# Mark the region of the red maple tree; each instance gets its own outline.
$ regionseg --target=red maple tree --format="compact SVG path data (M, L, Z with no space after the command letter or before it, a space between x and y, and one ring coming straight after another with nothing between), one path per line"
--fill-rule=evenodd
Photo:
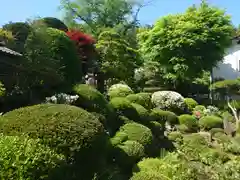
M89 35L77 30L70 30L66 32L67 36L72 40L78 45L82 46L87 45L91 45L95 44L95 39L94 39Z

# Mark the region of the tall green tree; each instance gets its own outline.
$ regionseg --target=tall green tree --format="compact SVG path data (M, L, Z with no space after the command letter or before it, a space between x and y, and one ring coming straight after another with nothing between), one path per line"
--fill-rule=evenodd
M64 17L66 24L70 27L78 28L82 29L83 28L87 31L93 34L98 35L102 32L102 29L107 28L115 28L124 33L125 33L130 29L138 24L138 15L141 9L142 8L150 3L151 1L144 2L144 0L138 1L140 0L76 0L72 1L68 0L61 0L61 4L60 8L64 11Z
M110 81L109 83L111 84L115 82L115 83L121 81L129 82L129 83L133 82L134 72L135 69L139 67L142 63L139 53L136 49L131 48L128 42L123 39L119 34L113 31L104 31L99 35L98 40L96 47L100 55L101 72L104 74L104 79Z
M139 34L139 43L141 47L141 51L147 61L156 61L160 63L162 67L166 69L165 77L176 83L181 83L186 80L191 80L199 76L202 71L210 71L223 58L225 49L231 45L231 41L233 28L230 17L226 15L224 11L218 8L209 6L208 4L203 1L199 7L195 6L191 7L183 14L171 15L166 16L157 21L153 28L149 31L145 32Z

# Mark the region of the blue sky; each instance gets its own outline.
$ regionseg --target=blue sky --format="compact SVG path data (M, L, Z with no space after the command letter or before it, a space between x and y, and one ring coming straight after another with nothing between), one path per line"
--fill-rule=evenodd
M2 0L1 4L0 19L0 26L10 21L16 22L17 21L24 21L28 18L33 18L38 16L43 17L49 16L61 18L61 14L58 9L59 3L60 5L60 0ZM184 12L186 8L195 3L199 3L201 0L155 0L150 6L146 7L140 12L139 17L141 23L146 24L152 24L160 17L171 13L175 13ZM240 13L239 9L240 5L240 0L208 0L208 2L226 10L227 14L231 15L233 23L236 25L240 24Z

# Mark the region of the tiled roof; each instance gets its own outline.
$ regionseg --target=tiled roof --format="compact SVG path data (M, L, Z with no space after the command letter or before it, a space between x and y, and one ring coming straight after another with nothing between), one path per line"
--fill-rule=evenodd
M2 46L0 46L0 52L6 53L11 55L18 56L22 56L22 54L21 54L6 47Z

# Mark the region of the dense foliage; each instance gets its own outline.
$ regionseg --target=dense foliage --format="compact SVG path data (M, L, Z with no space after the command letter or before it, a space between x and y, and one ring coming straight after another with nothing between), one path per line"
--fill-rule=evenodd
M96 117L84 110L77 107L66 105L43 104L17 109L6 114L1 117L1 132L5 135L26 135L33 139L40 138L40 143L56 150L56 152L61 153L67 158L73 169L71 170L75 171L74 166L75 162L77 164L78 168L77 172L87 177L92 175L93 171L97 168L99 161L104 153L106 142L104 130L102 125ZM87 163L90 159L94 160L94 166Z

